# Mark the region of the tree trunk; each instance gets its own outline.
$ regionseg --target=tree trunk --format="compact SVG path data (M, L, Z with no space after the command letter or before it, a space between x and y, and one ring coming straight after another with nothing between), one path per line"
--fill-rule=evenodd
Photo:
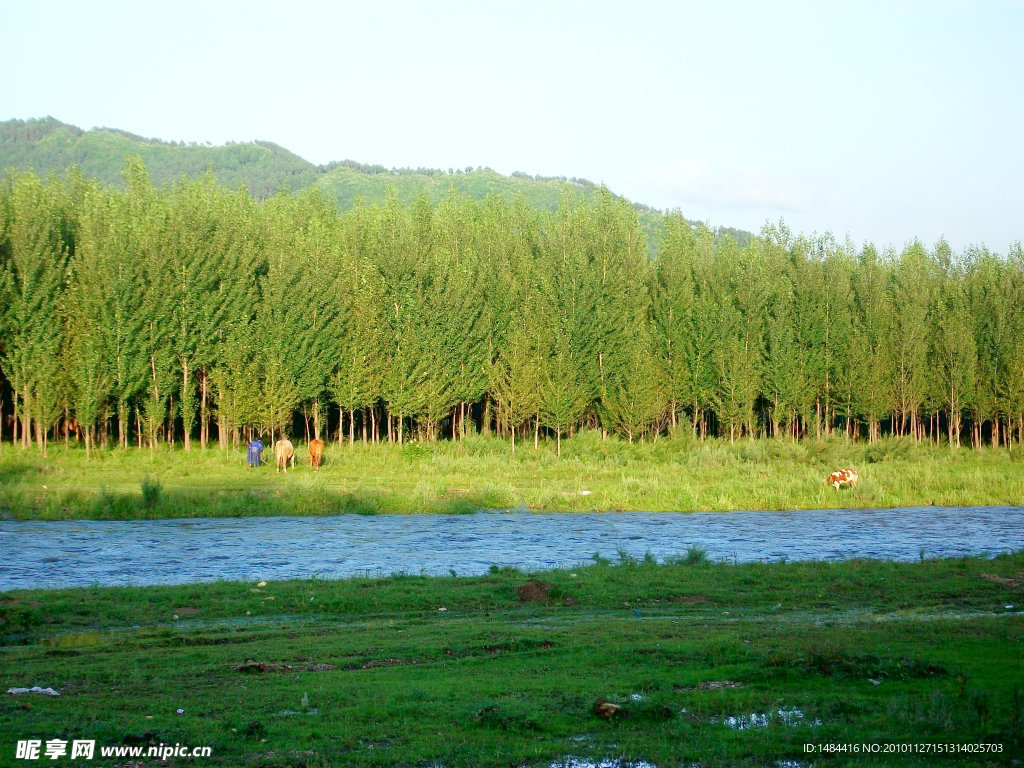
M186 362L183 366L182 381L183 380L181 401L183 408L183 430L184 434L183 443L185 452L190 452L191 448L191 439L190 430L187 425L188 419L184 411L184 407L186 402L186 394L189 384L189 368ZM171 419L172 429L173 431L173 419ZM173 415L173 409L171 409L171 415Z
M205 451L209 441L209 422L208 397L208 377L205 368L202 368L200 376L201 393L200 412L200 438L201 450Z
M47 455L46 448L45 434L41 420L35 419L35 431L37 446L39 450L44 457Z

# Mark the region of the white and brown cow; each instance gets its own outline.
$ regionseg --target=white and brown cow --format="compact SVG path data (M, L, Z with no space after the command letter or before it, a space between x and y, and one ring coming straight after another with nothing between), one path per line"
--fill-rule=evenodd
M856 470L847 468L835 471L828 476L826 483L833 486L838 491L841 486L847 485L852 487L856 486L859 480L859 476Z

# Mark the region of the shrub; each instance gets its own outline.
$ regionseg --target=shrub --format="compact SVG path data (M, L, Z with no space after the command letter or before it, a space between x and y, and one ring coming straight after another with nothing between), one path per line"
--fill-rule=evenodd
M161 483L156 479L147 476L142 479L141 483L142 503L144 508L148 510L152 509L162 500L163 490Z

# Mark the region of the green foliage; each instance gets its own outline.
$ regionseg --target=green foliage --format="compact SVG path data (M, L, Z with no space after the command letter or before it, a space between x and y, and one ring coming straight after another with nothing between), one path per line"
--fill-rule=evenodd
M378 202L344 210L316 187L259 202L243 190L228 191L210 173L163 188L154 186L142 158L133 157L123 165L124 188L105 187L75 171L66 182L15 172L0 193L0 371L13 396L21 442L45 446L53 427L76 430L91 452L94 443L146 441L154 455L161 443L206 441L214 424L225 449L257 434L357 435L401 442L497 432L514 448L518 438L553 439L559 457L563 437L592 426L631 442L651 442L688 424L694 436L826 438L835 433L875 443L885 432L957 445L969 433L973 447L1020 444L1024 437L1024 262L1018 249L1005 260L976 248L957 258L942 241L930 252L916 241L897 255L837 242L829 235L795 238L782 222L741 243L669 214L652 249L641 214L603 187L562 190L555 211L534 206L525 195L473 198L451 189L436 205L425 191L406 203L393 188Z

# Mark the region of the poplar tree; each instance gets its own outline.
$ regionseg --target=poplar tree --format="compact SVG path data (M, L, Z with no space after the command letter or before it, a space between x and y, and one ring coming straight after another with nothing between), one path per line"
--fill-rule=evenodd
M539 350L529 330L517 324L512 330L500 355L489 370L489 389L498 409L498 419L509 429L511 450L514 455L517 430L531 417L537 414L540 408L541 375Z
M103 277L89 288L100 293L94 306L100 317L99 323L104 335L104 343L111 362L112 389L118 424L118 443L123 448L128 447L132 405L151 379L151 362L145 348L150 288L145 266L160 236L158 228L159 204L146 167L138 157L126 159L123 175L125 191L106 190L104 196L105 212L87 208L86 213L101 219L89 225L102 228L102 235L93 254L87 256L101 260L95 266Z
M865 246L861 253L852 284L855 319L855 330L853 374L853 410L867 423L869 443L881 438L881 422L892 411L893 389L890 365L892 354L890 347L892 336L890 331L893 315L887 286L889 279L889 267L881 263L873 246Z
M766 318L765 338L766 348L762 381L763 394L769 405L769 430L772 437L791 432L795 440L799 423L799 413L802 396L809 388L804 356L798 346L796 336L796 321L792 282L786 268L788 264L783 263L781 271L772 282L773 289Z
M624 365L618 365L610 368L606 376L600 404L602 421L621 434L631 443L657 424L656 432L661 430L665 422L657 423L667 412L667 399L662 371L655 363L649 347L649 342L643 334L634 339Z
M660 360L664 376L665 393L669 399L670 426L676 428L679 408L692 402L694 394L694 382L687 364L693 353L694 337L693 319L694 305L693 262L697 236L689 223L679 213L667 215L663 222L665 230L652 271L650 322L652 341L656 358Z
M890 368L892 376L896 434L909 434L920 440L920 414L928 390L928 313L932 302L933 264L923 246L916 241L903 250L896 264L890 291L893 319L889 346L893 357Z
M647 343L646 326L649 307L648 280L649 261L647 240L637 221L636 212L626 201L614 199L609 190L602 186L595 191L593 202L585 218L584 251L586 257L585 292L593 308L588 330L592 338L591 385L601 399L614 397L632 374L642 376L655 373L649 368L638 372L630 369L640 358L647 364L653 360L639 352L636 347ZM615 417L601 419L603 429L617 429ZM614 412L606 408L598 408L598 414L607 417Z
M206 408L205 398L197 398L197 380L205 387L205 373L214 358L218 329L238 312L246 282L240 267L249 245L244 226L244 203L237 193L231 194L218 185L211 172L196 181L184 181L174 188L166 198L167 220L160 244L165 272L158 279L167 292L166 302L170 324L168 337L181 385L177 388L185 451L189 451L197 417L197 407Z
M562 437L579 421L590 401L590 395L584 383L582 372L571 345L569 331L562 329L556 332L552 347L547 356L541 360L538 408L542 425L552 430L556 438L556 453L560 458Z
M19 173L8 180L8 201L10 216L7 228L6 301L1 310L7 339L0 364L14 391L15 419L21 418L22 445L27 448L33 424L38 448L45 455L48 429L56 422L59 411L60 363L68 249L62 185L52 177L45 185L34 173Z
M973 323L977 362L973 396L970 403L972 438L973 447L981 447L983 423L991 423L991 442L993 446L999 446L1002 423L1006 415L1005 404L1001 396L1008 362L1012 352L1012 326L1015 309L1009 302L1013 290L1005 290L1004 273L1006 269L1004 262L984 248L970 248L966 254L965 270L962 278L968 313Z
M694 276L694 296L692 318L692 342L686 345L686 368L693 400L692 415L695 433L703 440L711 427L711 416L715 407L719 378L717 354L726 331L721 321L721 315L726 294L725 282L726 272L721 265L718 249L713 246L710 232L704 228L701 232L700 246L697 250L692 268Z
M259 339L255 366L265 394L259 420L279 436L285 432L295 411L303 403L316 406L327 389L327 383L335 364L333 322L337 312L333 297L339 277L333 251L336 240L332 222L324 220L323 198L315 194L297 201L289 196L279 195L265 207L265 220L268 230L266 250L267 272L258 282L257 314L254 329Z
M938 292L934 313L934 332L931 336L932 351L937 375L942 387L942 399L947 411L948 442L951 447L959 447L963 412L972 399L976 376L977 354L973 326L962 284L955 276L948 276Z
M360 205L344 216L341 272L344 276L335 293L337 308L335 331L337 335L338 355L329 383L329 393L339 408L338 442L341 442L344 411L349 411L349 444L355 441L355 415L357 411L371 408L381 395L382 380L383 345L387 342L381 313L385 310L383 278L373 262L372 242L377 235L373 225L373 211Z
M1008 314L1008 327L1003 366L1004 373L1000 385L1000 398L1007 420L1007 446L1013 448L1013 433L1016 428L1018 444L1024 444L1024 312L1019 311L1024 305L1024 249L1018 241L1011 246L1006 262L1006 267L1001 289L1005 296L1008 306L1016 310Z
M75 235L75 251L69 266L68 344L67 363L75 415L83 433L87 459L91 454L96 423L107 400L112 396L115 365L110 324L111 290L115 284L118 240L115 233L122 224L115 194L103 190L96 181L88 182L82 180L78 199Z
M4 362L7 358L7 348L10 331L8 324L9 318L8 313L4 308L9 307L11 303L11 292L13 285L13 276L10 264L9 249L7 231L10 225L9 196L9 184L0 185L0 374L6 374L6 366ZM4 399L4 376L0 376L0 447L3 442L4 409L3 405Z
M729 429L730 442L734 440L746 430L749 437L754 438L754 407L761 385L761 369L764 352L764 341L762 321L765 306L769 296L763 266L752 247L738 251L734 240L727 237L723 251L728 265L728 291L719 307L718 318L720 336L714 355L718 384L715 394L715 403L718 415Z

